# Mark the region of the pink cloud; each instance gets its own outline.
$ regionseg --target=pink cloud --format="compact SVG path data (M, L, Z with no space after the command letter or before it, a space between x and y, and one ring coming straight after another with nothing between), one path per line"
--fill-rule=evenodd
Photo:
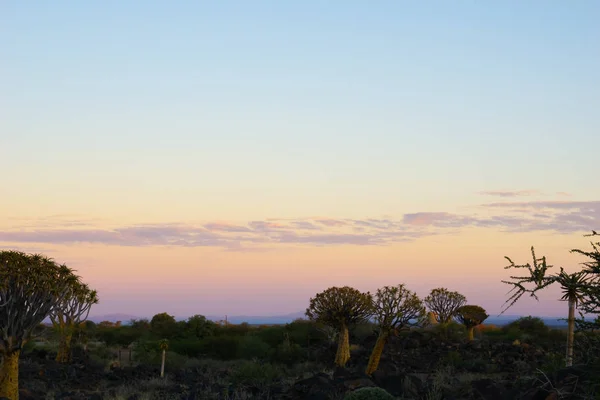
M237 224L222 222L209 222L199 225L174 223L166 224L141 224L115 227L111 229L65 225L61 219L54 227L48 226L47 221L38 221L39 227L32 223L26 228L0 231L0 242L15 246L49 244L66 244L89 243L123 246L152 246L217 247L232 251L255 251L282 244L311 246L336 245L384 245L413 240L425 236L453 232L464 227L492 228L512 232L551 231L561 233L587 232L600 229L600 201L532 201L528 202L498 202L481 205L476 211L484 213L458 214L446 212L420 212L404 214L401 218L390 218L338 219L322 217L308 218L260 220Z
M515 197L526 196L543 195L539 190L531 189L526 190L517 190L509 191L511 190L503 191L483 191L479 192L479 194L491 196L502 197Z

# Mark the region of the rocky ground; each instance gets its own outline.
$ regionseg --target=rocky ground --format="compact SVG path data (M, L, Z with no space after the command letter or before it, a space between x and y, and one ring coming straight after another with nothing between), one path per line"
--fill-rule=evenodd
M425 399L429 400L472 399L509 400L598 399L600 391L598 386L600 374L590 366L581 366L567 369L561 368L551 349L529 344L517 344L509 342L479 341L468 343L455 343L434 338L415 331L406 337L391 339L382 358L379 370L370 378L363 374L372 343L368 341L361 346L353 346L352 357L345 369L333 369L317 362L301 366L275 366L257 361L246 361L242 364L197 360L177 369L167 368L167 378L159 379L159 365L139 365L131 367L121 367L115 364L102 364L80 355L76 356L73 365L57 365L52 359L52 354L34 351L23 357L20 370L21 400L45 399L82 400L124 399L129 400L164 399L309 399L317 400L342 399L346 393L362 387L379 386L399 399ZM319 356L332 361L334 346L320 350Z

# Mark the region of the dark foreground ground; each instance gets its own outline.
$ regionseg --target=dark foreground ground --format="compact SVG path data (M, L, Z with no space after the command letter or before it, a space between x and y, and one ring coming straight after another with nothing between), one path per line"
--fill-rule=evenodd
M21 400L34 399L122 399L127 400L178 399L343 399L349 393L362 387L379 386L398 399L430 400L471 399L509 400L600 399L600 372L593 358L578 358L579 365L564 369L564 333L542 340L523 333L521 342L501 335L491 336L481 335L477 341L468 343L459 335L441 335L438 331L410 331L391 338L382 357L379 370L371 377L363 375L376 335L364 335L360 341L353 337L352 358L345 369L337 369L332 366L335 348L333 343L298 349L302 355L278 362L259 358L249 359L221 360L185 357L171 351L167 356L166 378L159 378L160 358L155 355L142 361L127 357L119 362L114 349L98 343L90 346L88 354L77 348L72 365L60 365L53 361L54 354L50 345L30 348L22 357L20 378ZM577 348L581 354L585 348Z

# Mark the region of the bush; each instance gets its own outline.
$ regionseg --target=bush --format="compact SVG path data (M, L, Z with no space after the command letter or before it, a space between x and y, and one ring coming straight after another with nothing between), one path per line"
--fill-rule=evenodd
M388 392L381 388L377 387L364 387L348 393L344 396L344 400L394 400L395 398Z
M367 322L358 324L351 328L350 332L350 337L351 341L355 341L361 343L362 343L369 338L373 338L377 337L377 333L378 327L372 323Z
M240 341L240 337L225 335L208 337L202 340L202 352L209 358L213 358L221 360L232 360L236 358L238 354L238 349Z
M466 339L467 335L465 326L454 321L444 324L438 324L434 325L432 331L440 338L452 341L462 341Z
M275 348L283 342L285 337L286 329L284 326L268 326L258 329L257 331L252 333L252 335L258 338L263 342L267 344L272 348Z
M276 381L282 377L281 369L269 363L247 362L241 362L232 372L231 378L234 384L239 385L246 385L258 387L263 387L276 382Z
M328 337L323 331L319 330L317 325L315 322L308 320L298 319L286 325L287 329L291 341L303 347L306 347L328 343Z
M442 362L443 364L454 367L458 367L463 365L463 359L461 354L457 351L450 351L443 357Z
M289 366L298 363L305 361L307 358L307 351L297 344L289 344L281 343L276 349L272 357L273 361L285 364Z
M519 331L526 334L536 337L547 337L550 329L543 321L543 320L537 317L527 316L529 317L522 317L506 325L501 330L506 333Z
M268 358L271 353L272 349L269 345L256 336L251 335L242 337L238 344L237 354L238 358L245 359L252 359L256 358L260 359L264 359Z
M169 349L174 352L183 355L190 357L198 357L202 355L205 347L203 341L196 338L184 338L180 339L174 339L169 342Z

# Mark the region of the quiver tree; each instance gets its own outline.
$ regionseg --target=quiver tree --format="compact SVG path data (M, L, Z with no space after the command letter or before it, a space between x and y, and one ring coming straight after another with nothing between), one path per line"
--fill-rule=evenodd
M379 335L370 357L366 371L366 375L370 375L377 370L382 352L389 336L392 332L396 332L410 325L411 321L424 319L426 311L422 302L416 294L405 288L403 284L396 286L386 286L377 290L373 303L373 311L375 319L379 327Z
M23 346L31 337L32 331L57 307L61 306L66 295L71 287L78 283L78 277L66 266L57 264L52 260L44 256L36 254L27 254L16 251L0 251L0 351L3 361L0 371L0 398L4 397L13 400L19 399L18 378L18 365L20 353Z
M71 344L73 336L80 324L86 320L93 305L98 303L97 291L91 289L85 284L78 282L68 288L60 304L51 311L49 315L53 325L59 335L59 346L56 361L60 363L69 363L71 360Z
M310 299L310 304L306 311L307 317L312 320L330 326L338 331L338 346L335 361L336 365L343 367L350 358L349 341L349 326L362 322L367 321L372 314L373 301L371 293L363 293L351 287L346 286L344 287L332 287L318 294L313 298Z
M589 278L586 282L582 289L583 295L582 301L578 304L580 319L576 320L577 326L579 330L600 330L600 242L591 242L592 250L588 251L577 249L571 250L571 253L577 253L588 258L590 260L582 263L583 267L582 271L588 274ZM595 321L586 320L583 316L585 314L596 317ZM600 234L594 231L590 235L586 235L600 238Z
M475 305L464 305L459 308L456 312L455 319L462 324L467 328L469 342L474 340L474 328L479 325L483 323L489 316L483 308L479 306Z
M161 365L160 378L164 377L164 372L166 357L166 351L168 350L169 344L168 340L167 339L163 339L159 341L159 347L161 351L162 355L161 356Z
M589 287L588 271L584 270L573 273L568 273L561 267L559 273L551 275L547 272L554 266L547 264L545 257L539 258L536 257L534 247L531 247L532 259L532 264L517 265L508 257L504 257L511 263L504 269L516 268L527 269L528 273L523 276L510 276L511 281L501 281L514 287L508 293L512 293L504 304L509 303L502 312L503 313L513 305L527 292L538 301L537 292L555 283L559 284L563 294L560 300L568 302L568 324L566 358L566 366L571 366L573 361L574 330L575 324L575 310L579 302L585 301L585 294Z
M443 324L449 323L455 315L457 310L466 303L466 297L458 292L453 292L449 291L445 288L437 288L432 290L428 296L423 301L432 313L438 323Z

